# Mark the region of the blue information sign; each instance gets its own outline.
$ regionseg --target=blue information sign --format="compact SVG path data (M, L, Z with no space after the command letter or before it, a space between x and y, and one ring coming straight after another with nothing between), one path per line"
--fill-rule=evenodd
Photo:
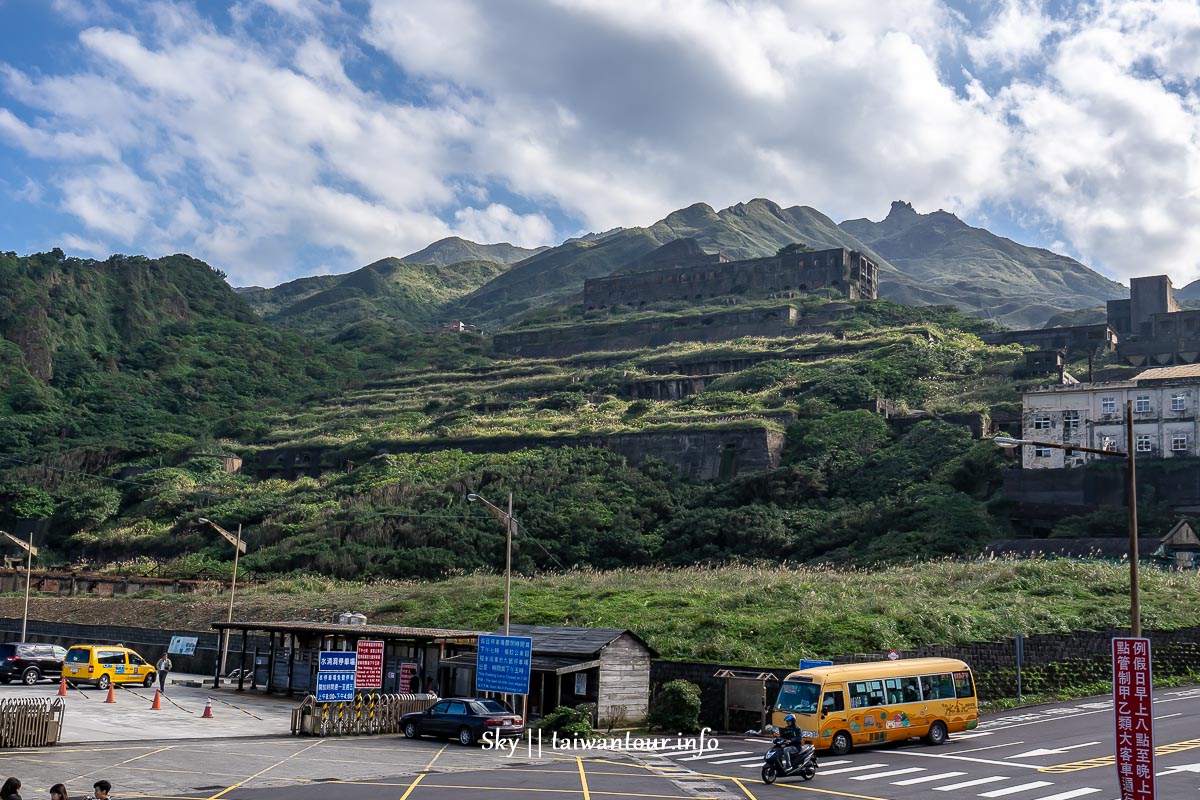
M477 691L489 691L510 694L528 695L532 657L532 639L527 637L485 635L479 637L476 682Z
M832 666L834 662L827 660L801 659L799 665L799 670L806 670L814 667L827 666Z
M355 696L355 673L351 671L321 671L317 672L316 695L317 702L330 702L353 701Z
M321 651L319 655L318 672L326 672L355 671L357 664L357 655L355 651Z

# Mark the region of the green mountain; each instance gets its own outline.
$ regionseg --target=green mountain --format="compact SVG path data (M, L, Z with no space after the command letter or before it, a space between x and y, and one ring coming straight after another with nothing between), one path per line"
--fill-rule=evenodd
M264 322L226 283L224 274L184 254L157 259L116 255L103 262L67 257L59 249L22 258L11 252L0 254L0 279L6 290L0 301L0 453L32 453L86 445L111 450L177 433L192 441L214 435L237 414L254 414L310 393L339 388L354 360L345 352L288 333Z
M968 312L1014 328L1039 327L1059 312L1094 306L1107 300L1128 297L1128 288L1104 277L1075 260L1044 249L1028 247L980 228L969 227L954 215L943 211L919 215L908 203L894 202L886 219L877 223L865 219L847 220L839 227L871 246L900 273L895 276L881 276L881 295L907 304L950 303Z
M434 264L444 266L466 261L488 261L500 264L512 264L530 257L548 248L521 248L508 243L488 244L480 244L456 237L449 237L438 241L417 252L405 256L402 260L411 264Z
M508 266L494 261L468 260L445 265L438 263L414 263L394 258L386 258L344 275L306 277L269 289L246 289L239 295L265 319L281 328L327 339L334 339L361 325L370 325L406 333L419 331L424 325L438 321L446 304L503 274ZM488 247L516 249L508 245L474 246L484 250ZM421 252L426 253L438 246L434 245Z
M623 229L597 240L575 239L513 265L509 271L450 307L461 318L503 328L531 309L567 302L582 289L584 280L638 268L638 262L658 246L683 238L694 238L707 253L719 251L736 260L774 255L784 245L801 242L817 249L841 246L865 252L880 265L880 297L914 305L950 304L967 313L1017 328L1038 327L1054 314L1126 296L1128 290L1070 258L1020 244L966 224L944 211L920 216L906 203L895 203L885 221L851 220L838 224L812 207L783 208L766 199L757 199L717 211L702 202L677 211L649 227Z

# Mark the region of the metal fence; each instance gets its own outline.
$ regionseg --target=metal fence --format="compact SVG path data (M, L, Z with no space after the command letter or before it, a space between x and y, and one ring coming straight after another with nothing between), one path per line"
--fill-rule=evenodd
M429 694L397 694L366 693L357 695L353 701L319 703L313 695L307 696L298 707L292 710L291 721L292 735L332 736L384 734L401 732L400 719L404 714L425 710L438 701L438 696Z
M0 747L36 747L57 744L61 736L65 702L61 697L50 698L6 699L0 700Z

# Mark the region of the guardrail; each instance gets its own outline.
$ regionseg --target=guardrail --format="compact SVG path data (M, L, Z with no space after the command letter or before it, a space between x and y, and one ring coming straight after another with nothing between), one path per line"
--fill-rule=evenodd
M291 731L293 735L330 736L359 735L369 735L401 732L400 719L404 714L424 710L440 700L435 694L398 694L364 693L358 695L351 701L321 703L312 695L308 695L291 713Z
M60 697L48 698L15 698L0 700L0 747L37 747L57 744L60 739L66 704Z

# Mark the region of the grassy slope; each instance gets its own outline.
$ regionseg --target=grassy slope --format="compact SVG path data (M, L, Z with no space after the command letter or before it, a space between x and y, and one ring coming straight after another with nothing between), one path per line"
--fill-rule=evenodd
M588 571L513 579L512 618L517 623L632 628L667 658L779 666L794 664L801 657L821 657L927 644L1001 640L1019 631L1029 634L1101 629L1128 625L1128 570L1121 565L1067 561L998 560L963 563L943 561L872 571L838 571L818 568L748 567ZM431 583L393 583L368 586L310 578L238 588L237 619L302 619L322 621L347 608L364 611L373 623L492 630L502 624L503 576L474 574ZM30 614L37 619L204 630L226 614L227 599L216 594L158 599L34 599ZM1146 629L1166 629L1194 625L1200 616L1200 574L1142 571L1142 614ZM0 616L21 616L21 597L0 597Z

